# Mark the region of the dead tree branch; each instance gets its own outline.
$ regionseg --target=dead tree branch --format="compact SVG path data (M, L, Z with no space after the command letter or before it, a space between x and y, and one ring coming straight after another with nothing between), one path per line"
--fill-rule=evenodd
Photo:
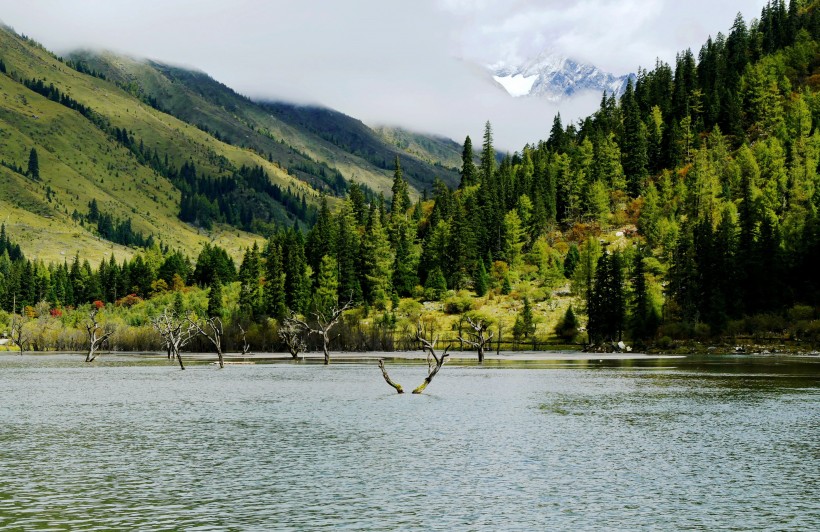
M301 325L305 322L301 322L293 315L289 318L285 318L278 330L278 335L281 340L287 347L292 358L296 359L299 353L305 351L306 347L303 336L306 329Z
M20 355L22 356L26 345L30 344L32 335L30 331L25 327L29 320L25 316L22 310L20 315L14 314L11 315L10 328L10 337L14 344L18 347Z
M182 317L177 316L173 310L165 308L163 313L151 320L153 326L161 336L169 351L169 355L177 359L181 369L185 369L180 352L181 348L188 344L196 335L198 332L196 324L188 316Z
M490 345L492 339L494 335L491 331L488 336L484 335L489 331L490 325L487 320L480 318L473 319L469 316L465 316L466 319L473 331L469 333L470 338L463 338L460 334L458 339L463 342L477 349L478 353L478 362L483 364L486 346Z
M440 356L436 354L435 348L438 338L434 338L428 341L422 334L420 324L416 336L416 340L420 343L428 354L428 374L423 383L413 390L412 394L419 394L423 392L439 371L443 365L450 349L450 345L448 345ZM434 367L429 358L429 356L436 362Z
M223 329L223 325L221 319L218 317L208 317L202 325L197 321L191 320L198 333L208 339L214 347L217 354L220 368L224 368L224 363L222 347Z
M384 361L383 359L379 359L378 364L381 370L383 376L387 384L394 388L399 395L404 393L403 387L399 384L393 381L389 376L385 368Z
M241 352L243 356L250 354L250 346L247 340L246 335L246 331L241 324L237 324L242 334L242 350Z
M317 310L313 312L317 325L313 328L306 322L297 318L294 313L291 318L297 324L309 333L317 335L322 338L323 344L324 364L328 365L330 360L329 345L331 340L330 335L331 330L335 327L341 318L344 312L352 307L352 298L341 306L335 304L324 310Z
M97 316L100 309L94 308L89 312L89 316L84 325L87 331L89 344L87 356L84 362L92 362L97 356L97 352L105 341L114 334L114 330L107 330L98 323Z

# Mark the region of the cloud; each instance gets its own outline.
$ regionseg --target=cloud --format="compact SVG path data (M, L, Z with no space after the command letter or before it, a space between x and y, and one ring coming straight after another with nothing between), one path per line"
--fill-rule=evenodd
M61 54L79 47L102 48L200 69L242 93L254 97L323 104L373 124L398 124L418 130L443 134L460 141L468 134L479 139L486 119L493 123L498 147L513 150L547 136L554 115L559 109L566 122L594 111L601 95L589 94L558 105L530 99L511 99L477 64L488 64L503 58L531 56L548 48L618 73L634 71L638 65L652 66L656 55L670 62L679 49L701 44L708 34L727 29L739 9L752 10L746 18L758 13L765 0L693 0L582 0L574 3L554 0L420 0L415 2L306 0L300 2L239 0L84 0L0 0L0 11L5 22Z

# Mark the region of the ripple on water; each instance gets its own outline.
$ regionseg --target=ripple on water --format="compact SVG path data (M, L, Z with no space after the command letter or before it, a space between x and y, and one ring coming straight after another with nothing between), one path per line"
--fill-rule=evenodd
M233 528L488 529L780 528L817 529L820 525L817 476L820 460L817 372L801 376L685 367L647 372L630 367L497 370L447 366L423 396L395 396L384 384L376 366L238 366L219 371L210 366L193 366L183 373L169 366L140 364L82 367L69 360L5 363L0 377L0 528L207 530ZM424 378L424 366L391 367L391 377L409 387Z

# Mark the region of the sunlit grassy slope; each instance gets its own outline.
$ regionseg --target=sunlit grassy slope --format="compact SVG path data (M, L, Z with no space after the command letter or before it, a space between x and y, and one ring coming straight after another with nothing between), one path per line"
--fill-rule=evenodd
M314 184L321 184L320 171L328 174L337 169L346 180L354 179L378 192L389 193L392 181L393 161L397 154L402 158L405 176L416 190L431 189L433 180L438 177L452 186L457 185L459 177L456 170L460 147L453 142L415 134L416 143L404 146L394 142L355 119L330 109L298 106L284 103L258 103L240 95L203 73L171 66L154 61L138 60L109 53L77 52L72 58L103 74L132 93L146 100L152 99L158 107L189 123L199 126L238 146L244 146L266 155L296 176Z
M119 255L128 255L135 251L102 242L90 232L73 221L70 215L75 209L85 214L89 201L96 199L101 209L116 216L131 218L135 229L153 235L168 245L195 255L204 241L217 240L236 256L257 237L222 227L207 233L178 220L178 192L168 180L138 162L131 152L117 143L105 132L79 113L35 93L13 79L43 79L108 120L112 126L126 129L148 148L154 148L176 166L192 160L200 171L218 176L234 166L261 165L276 184L306 193L310 202L317 201L318 195L314 189L252 151L218 141L210 135L167 114L157 111L109 82L76 72L35 44L24 40L6 29L0 32L0 55L9 74L0 76L0 160L26 170L29 152L33 146L38 151L41 180L37 182L4 167L0 175L0 217L7 222L7 229L27 254L48 260L57 259L80 249L84 257L94 261L113 251Z

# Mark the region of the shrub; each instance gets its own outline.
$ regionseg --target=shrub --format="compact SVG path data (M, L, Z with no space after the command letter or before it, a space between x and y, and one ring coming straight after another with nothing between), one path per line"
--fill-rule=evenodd
M444 312L447 314L461 314L473 309L472 301L469 297L455 296L446 300L444 304Z
M657 343L658 347L663 349L667 349L671 348L674 344L674 343L671 337L667 335L660 338Z
M555 331L558 336L567 341L572 341L578 333L578 328L579 324L571 305L561 320L556 327Z

